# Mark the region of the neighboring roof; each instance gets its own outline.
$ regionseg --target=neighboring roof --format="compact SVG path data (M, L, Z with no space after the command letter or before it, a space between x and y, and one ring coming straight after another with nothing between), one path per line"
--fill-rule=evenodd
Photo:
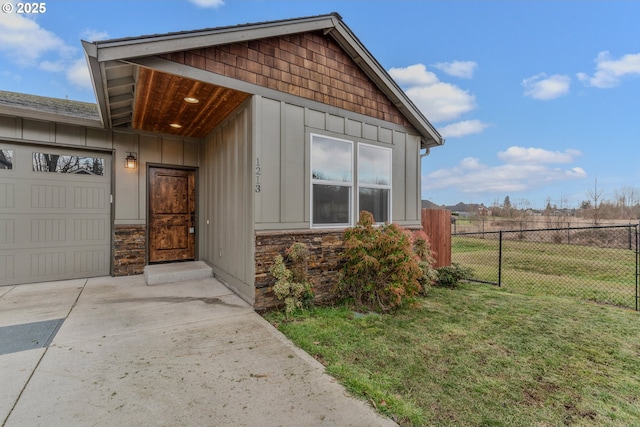
M83 43L88 60L100 112L104 123L108 125L110 112L109 102L110 95L108 91L109 85L105 75L106 66L117 61L124 61L176 52L279 36L320 30L334 39L350 56L379 88L393 103L422 136L422 147L427 148L444 144L444 139L385 70L344 23L340 15L336 13L326 15L223 27L117 39ZM117 84L130 84L131 78L121 79Z
M44 120L48 120L71 124L96 127L101 125L97 104L56 98L52 98L0 90L0 114L15 115L22 117Z

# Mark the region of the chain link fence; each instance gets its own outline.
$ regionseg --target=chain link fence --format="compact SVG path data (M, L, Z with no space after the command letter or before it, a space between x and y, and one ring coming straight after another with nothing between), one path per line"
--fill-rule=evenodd
M468 277L470 281L494 284L512 290L529 294L567 296L592 301L626 307L638 310L639 299L638 266L639 261L638 224L588 227L507 230L486 232L458 233L452 235L452 262L473 269L473 277Z

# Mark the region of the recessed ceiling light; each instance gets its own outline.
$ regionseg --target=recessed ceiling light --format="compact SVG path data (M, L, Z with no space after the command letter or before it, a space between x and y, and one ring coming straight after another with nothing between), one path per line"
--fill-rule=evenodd
M186 97L185 96L184 101L188 103L195 104L199 103L199 99L192 97Z
M172 123L171 122L170 127L177 129L179 129L183 126L177 123Z

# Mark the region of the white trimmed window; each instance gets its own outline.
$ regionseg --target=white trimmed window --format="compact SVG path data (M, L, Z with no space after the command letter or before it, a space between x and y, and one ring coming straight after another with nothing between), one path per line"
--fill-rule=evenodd
M315 134L311 134L311 184L311 224L312 228L331 227L349 227L357 218L359 212L365 210L373 214L375 222L381 224L391 221L392 149L361 143L357 145L357 158L354 158L354 142ZM354 197L354 180L358 183Z
M311 221L312 227L333 227L350 226L352 218L353 193L353 142L311 134L311 162L312 180L311 203Z
M391 183L392 153L391 149L365 144L358 144L358 212L363 211L367 211L373 214L376 223L382 223L391 222Z

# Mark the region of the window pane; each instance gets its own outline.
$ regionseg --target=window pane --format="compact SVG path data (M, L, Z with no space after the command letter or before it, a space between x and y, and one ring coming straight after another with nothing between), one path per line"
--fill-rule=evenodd
M375 222L379 223L390 222L389 213L389 194L390 190L386 189L359 188L359 211L367 211L373 214Z
M104 159L98 158L82 157L66 155L49 154L33 152L33 171L40 172L46 172L69 173L91 175L98 175L102 176L104 173Z
M313 216L312 220L314 225L323 224L350 224L350 219L349 209L350 201L350 187L346 186L337 186L313 184Z
M13 163L13 150L4 149L0 149L0 169L12 169Z
M350 142L331 139L317 136L313 136L312 145L312 177L316 180L321 180L341 182L352 182L352 145Z
M358 149L359 150L358 159L358 179L359 183L383 185L391 185L391 151L384 148L361 144Z

